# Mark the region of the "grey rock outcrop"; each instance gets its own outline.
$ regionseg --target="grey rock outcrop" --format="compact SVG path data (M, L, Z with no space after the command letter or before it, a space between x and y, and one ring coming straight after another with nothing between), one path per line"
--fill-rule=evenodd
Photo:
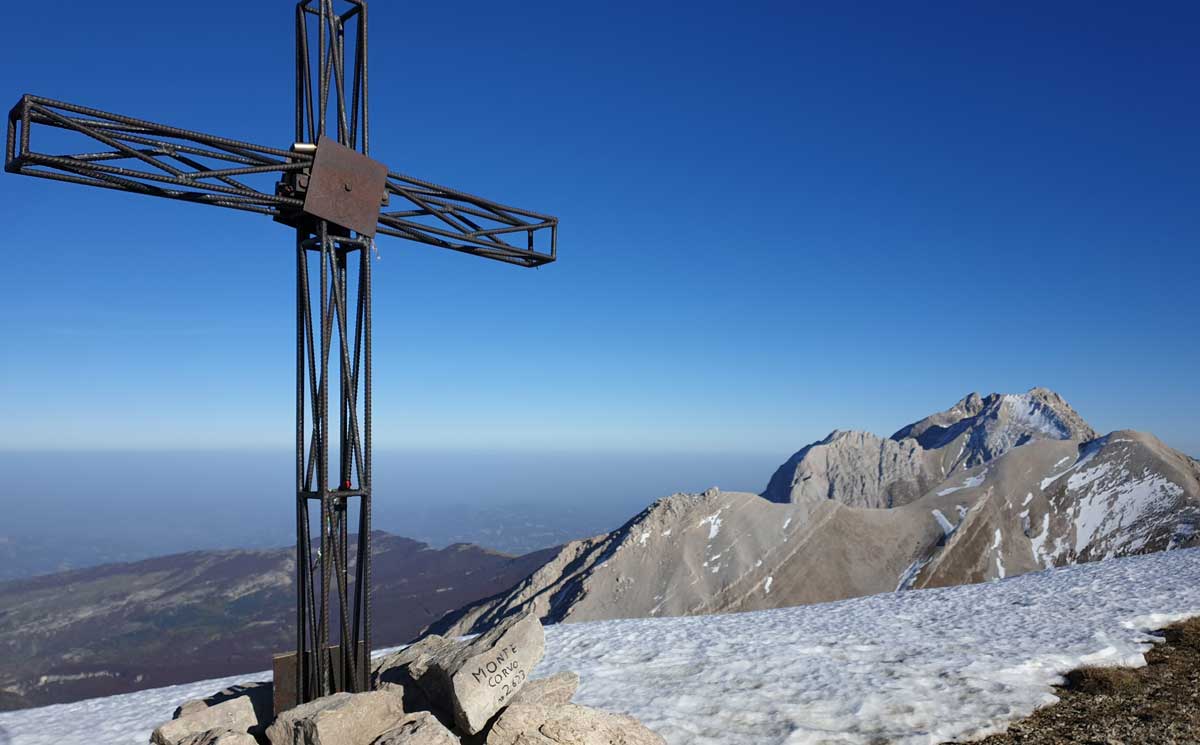
M548 706L561 706L570 703L578 688L580 679L577 673L567 671L559 673L549 677L529 680L511 699L511 704L530 704Z
M272 717L272 699L273 685L271 681L260 681L231 686L205 698L187 701L176 708L172 718L177 719L195 714L211 707L235 698L246 697L253 708L258 722L267 723ZM266 724L251 729L251 734L261 733Z
M461 739L447 728L433 715L427 712L419 712L409 716L399 725L387 731L376 740L372 745L460 745Z
M950 459L943 461L946 475L991 461L1016 447L1038 440L1069 440L1088 442L1099 435L1060 395L1045 388L1034 388L1023 394L992 394L982 399L976 392L968 395L949 410L936 414L904 427L891 437L895 441L914 440L927 450L945 450Z
M830 499L851 507L888 508L910 503L943 478L932 457L914 440L897 441L862 432L835 431L824 440L802 449L775 472L762 496L771 501L785 503Z
M528 613L511 619L463 645L443 645L430 654L425 672L416 680L431 698L448 704L458 728L469 735L480 732L488 722L521 688L544 653L544 632L537 616Z
M406 711L425 711L436 707L419 682L425 675L433 655L461 645L461 642L447 639L435 634L430 634L398 651L379 660L373 667L370 686L375 690L391 690L401 696Z
M180 741L179 745L258 745L257 739L245 732L234 732L229 730L215 729L189 736Z
M157 745L180 745L188 738L215 730L219 732L227 731L251 735L261 733L270 715L270 685L255 684L250 686L228 689L204 700L188 702L176 710L177 717L156 728L151 735L151 742Z
M272 745L370 745L381 735L393 728L404 719L403 697L395 691L382 690L362 693L338 693L312 701L281 713L265 732Z
M550 706L523 704L513 704L507 708L493 724L486 738L486 745L665 745L663 738L629 716L601 711L580 705Z
M430 636L377 662L371 679L380 689L362 693L336 693L282 712L259 739L245 732L216 727L185 735L172 745L302 745L580 745L661 745L664 741L631 717L570 704L579 684L579 675L567 671L527 682L526 673L541 659L543 644L541 624L528 614L467 642ZM201 717L218 715L229 701L212 704L215 699L246 688L239 686L200 701L187 702L177 710L177 722L199 723ZM405 689L423 689L419 697L426 709L405 711Z
M204 699L198 699L185 702L178 707L174 713L172 719L177 719L197 713L210 707L210 704Z
M1147 434L1120 430L1102 438L1056 393L1036 388L1020 395L967 396L952 408L909 425L888 439L841 431L800 451L776 471L763 495L716 490L665 497L613 532L564 545L556 557L505 593L458 610L430 626L430 630L449 635L479 633L515 615L532 611L546 623L743 611L829 601L883 592L993 580L1048 567L1200 544L1200 465Z

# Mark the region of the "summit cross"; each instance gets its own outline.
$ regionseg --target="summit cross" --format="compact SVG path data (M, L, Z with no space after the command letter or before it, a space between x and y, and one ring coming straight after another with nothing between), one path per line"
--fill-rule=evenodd
M556 260L557 218L506 205L395 172L368 156L367 3L363 0L302 0L295 7L295 134L288 148L274 148L174 127L32 95L24 95L8 115L4 170L9 172L262 214L294 229L296 258L296 654L276 658L276 710L338 691L367 690L371 642L372 357L371 249L378 233L526 267L536 267ZM330 419L330 355L337 359L336 422ZM337 469L330 470L331 443L336 443ZM331 624L336 624L336 645L331 641Z

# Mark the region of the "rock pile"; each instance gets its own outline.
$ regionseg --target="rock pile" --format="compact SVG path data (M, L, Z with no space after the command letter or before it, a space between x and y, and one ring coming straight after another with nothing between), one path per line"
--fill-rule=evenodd
M544 655L543 628L535 615L528 614L505 623L467 642L431 635L373 664L371 692L337 693L271 716L271 683L234 687L203 700L185 703L175 712L175 718L156 729L150 738L153 745L664 745L663 739L632 718L571 703L580 679L574 672L538 679L528 677Z

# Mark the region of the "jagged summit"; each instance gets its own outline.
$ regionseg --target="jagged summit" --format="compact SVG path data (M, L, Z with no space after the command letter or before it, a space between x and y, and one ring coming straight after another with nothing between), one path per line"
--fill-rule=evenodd
M1058 393L1046 388L1036 387L1023 394L992 394L983 399L978 393L968 394L951 408L910 424L892 435L893 440L915 439L924 449L939 449L961 441L963 448L955 457L954 467L979 465L1031 440L1048 439L1090 441L1099 435Z
M614 532L568 544L547 564L506 593L452 613L430 628L444 634L477 633L516 613L531 609L547 623L753 610L835 600L876 593L977 582L1081 562L1200 545L1200 465L1147 434L1120 430L1101 438L1058 394L1041 387L1022 394L967 395L951 408L906 426L890 438L841 429L797 452L776 470L762 495L716 490L662 498Z
M991 394L985 398L971 392L950 408L904 427L887 440L872 433L836 430L821 441L799 450L775 472L762 495L770 501L784 503L815 499L831 499L853 507L890 508L909 503L952 474L983 464L1031 441L1048 439L1087 442L1098 435L1060 395L1045 388L1034 388L1023 394Z

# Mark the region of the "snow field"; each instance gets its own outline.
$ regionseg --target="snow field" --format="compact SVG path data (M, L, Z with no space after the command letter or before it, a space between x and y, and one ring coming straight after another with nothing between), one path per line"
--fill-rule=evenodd
M670 745L748 745L887 742L912 745L983 737L1055 700L1051 687L1066 671L1084 664L1141 666L1154 637L1146 632L1200 613L1200 549L1187 549L1081 565L976 585L885 594L825 604L729 615L608 621L547 627L547 653L534 677L572 669L582 677L577 703L630 713L663 735ZM151 727L169 717L177 703L208 694L234 682L266 678L259 673L0 715L0 725L15 745L146 743Z

